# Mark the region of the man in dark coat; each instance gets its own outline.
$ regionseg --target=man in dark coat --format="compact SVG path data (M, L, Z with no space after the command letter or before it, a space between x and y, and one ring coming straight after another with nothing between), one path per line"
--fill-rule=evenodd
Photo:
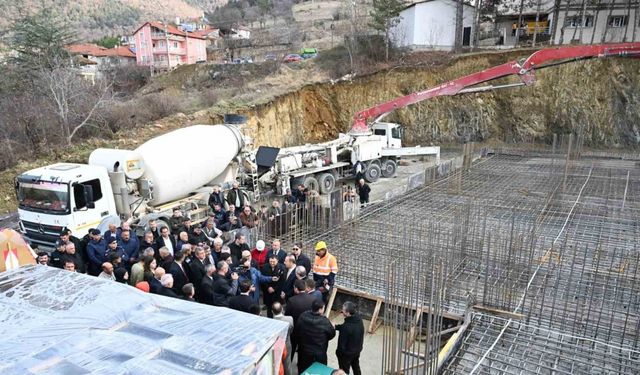
M150 248L154 249L154 257L156 260L157 264L160 264L161 259L158 251L158 247L156 241L152 232L150 231L146 231L143 238L139 245L138 252L138 256L142 255L145 249Z
M311 267L311 261L309 257L302 253L302 243L300 242L296 242L292 248L292 252L295 258L296 262L296 264L305 267L307 274L311 272L312 268Z
M177 245L174 236L169 233L169 228L165 227L161 227L161 236L157 238L156 245L158 249L166 247L171 255L178 251Z
M244 194L239 189L239 184L235 181L232 186L232 189L227 192L227 203L230 205L234 205L235 211L235 216L239 216L241 211L245 204Z
M200 288L196 290L197 294L196 295L199 302L206 304L213 305L213 276L215 273L216 269L213 264L208 264L210 265L205 266L205 274L202 279L200 283Z
M294 284L297 279L295 271L296 267L296 263L294 255L288 255L285 259L284 265L285 267L284 280L280 294L281 300L285 301L294 295Z
M252 307L255 303L252 297L248 296L254 287L249 279L246 279L239 283L239 288L240 294L236 296L232 296L229 300L229 308L239 311L250 313Z
M245 236L240 233L236 233L234 242L229 244L229 248L232 256L239 260L242 258L242 251L250 251L249 247L246 243Z
M219 205L220 207L224 207L224 196L219 185L213 185L213 190L209 197L208 201L208 205L214 210L214 205Z
M228 307L230 298L236 295L238 284L238 276L235 272L231 274L231 280L227 280L226 276L229 270L229 266L227 262L223 261L219 261L217 265L217 272L214 279L213 286L213 305L218 306Z
M102 238L100 230L94 229L91 233L91 241L87 245L87 253L89 260L89 274L96 276L102 271L102 264L108 260L107 246L105 240Z
M170 274L165 274L161 279L160 281L162 285L162 286L157 294L161 295L174 298L180 298L174 291L173 287L174 285L173 281L173 276Z
M368 184L365 183L364 179L360 179L358 182L357 189L360 200L361 205L365 205L369 203L369 195L371 190Z
M205 268L205 251L202 247L197 247L195 251L195 255L194 259L190 262L189 267L190 274L189 278L192 282L194 286L196 291L197 296L201 286L201 283L206 273Z
M327 355L328 342L335 337L336 332L331 322L323 315L324 311L324 303L315 299L310 310L301 314L294 328L294 333L298 347L298 373L301 374L314 362L318 362L326 365L328 360Z
M174 258L174 262L172 263L167 271L169 273L173 276L173 288L174 292L178 295L182 295L182 288L185 284L189 283L189 280L186 268L184 264L184 253L180 251L175 254Z
M361 375L361 371L359 363L359 357L363 348L364 334L364 325L362 319L357 313L355 303L348 301L342 305L342 313L344 316L344 323L335 326L336 331L340 332L336 352L340 368L348 374L352 367L354 375Z
M296 279L294 285L295 295L288 300L286 306L285 315L293 317L295 327L297 322L302 313L311 310L314 301L316 300L314 296L306 293L306 285L305 280ZM296 350L297 344L295 332L295 328L294 329L294 334L291 340L293 354Z
M280 301L280 295L284 281L284 277L286 273L284 265L280 264L276 255L271 255L268 260L268 263L263 266L261 273L265 276L273 277L277 276L279 281L271 281L267 283L261 284L263 295L264 304L267 306L267 316L272 319L273 315L272 308L272 303Z

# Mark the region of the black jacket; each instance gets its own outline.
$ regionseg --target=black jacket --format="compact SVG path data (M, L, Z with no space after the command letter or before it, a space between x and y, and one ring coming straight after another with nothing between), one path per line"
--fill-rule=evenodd
M76 251L73 255L66 253L62 254L62 265L64 268L64 263L66 260L70 260L74 262L76 271L79 273L85 273L86 271L84 262L80 254Z
M335 337L336 332L329 319L320 314L315 314L310 311L305 311L299 318L295 325L294 334L300 351L306 354L312 355L322 353L326 354L329 341Z
M202 280L206 273L204 263L197 258L189 263L189 272L190 270L189 278L194 285L196 292L196 296L201 285Z
M241 255L243 251L248 250L246 251L250 251L249 245L245 243L241 245L236 244L235 240L234 242L231 242L228 246L230 250L232 256L238 259L238 260L241 259L242 255Z
M271 268L270 264L266 263L261 270L262 275L271 277L278 276L279 280L275 282L273 281L266 283L261 283L261 287L263 290L264 295L266 295L268 288L271 287L275 290L273 294L275 296L279 296L285 281L284 279L286 276L286 269L282 264L278 263L274 269Z
M236 295L238 284L237 280L233 281L227 279L217 274L214 275L213 290L213 305L217 306L221 306L228 307L230 298Z
M241 210L244 205L244 194L238 189L232 189L227 192L227 202L229 205L233 205L232 204L236 206L236 210ZM236 205L236 197L238 197L239 195L239 201L240 205Z
M363 185L357 185L358 193L361 202L368 202L369 200L369 194L371 190L369 186L370 185L365 184Z
M311 262L310 258L305 255L301 253L296 260L296 265L299 265L304 266L308 275L311 271Z
M160 293L163 288L159 280L158 280L154 277L152 277L146 280L149 284L150 288L150 293L156 294L160 294Z
M282 286L282 290L285 294L285 298L287 301L290 297L294 296L294 284L296 279L295 268L292 272L287 279L287 273L288 271L285 267L283 278L285 278Z
M340 331L336 352L340 354L351 355L359 354L363 350L364 330L363 322L360 316L355 315L345 318L344 324L336 325L335 327L336 331Z
M156 260L157 264L160 264L161 259L159 253L158 249L157 242L155 241L150 244L146 242L143 240L139 241L138 255L137 255L139 259L143 254L144 250L150 247L154 250L154 257Z
M160 289L158 294L161 295L169 297L177 298L181 298L173 291L173 289L162 286Z
M198 301L205 304L213 305L213 284L214 280L205 274L201 280L200 284L200 288L196 290Z
M294 296L289 299L286 305L286 310L285 315L292 316L294 320L294 324L297 328L297 323L300 316L306 311L310 311L315 297L309 294L303 292Z
M221 192L216 193L212 192L209 197L208 201L208 205L213 209L215 204L219 204L223 209L224 207L224 197L223 192L219 191Z
M178 251L179 250L177 247L176 241L173 235L169 235L168 239L169 239L173 247L173 249L174 253ZM157 248L159 249L165 246L164 238L161 236L157 238L156 243Z
M255 303L251 297L247 295L238 295L230 298L228 307L235 310L244 312L249 313L251 308Z
M173 289L176 294L182 295L182 288L185 284L189 283L188 274L187 275L188 270L184 262L181 269L177 262L174 261L166 272L172 274L174 282L173 283Z

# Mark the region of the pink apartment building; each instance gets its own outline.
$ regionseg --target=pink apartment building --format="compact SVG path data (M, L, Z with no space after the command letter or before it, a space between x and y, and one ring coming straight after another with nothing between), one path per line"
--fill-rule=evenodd
M137 65L146 66L152 66L158 69L170 69L179 65L206 61L207 56L206 51L206 40L201 36L182 31L173 26L164 24L159 22L147 22L134 32Z

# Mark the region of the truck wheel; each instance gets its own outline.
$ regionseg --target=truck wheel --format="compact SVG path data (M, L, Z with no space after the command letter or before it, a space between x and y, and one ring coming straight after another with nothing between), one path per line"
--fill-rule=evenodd
M327 194L331 192L335 188L335 184L336 182L335 178L332 174L328 173L322 173L318 175L318 180L320 192L322 194Z
M397 164L394 160L388 159L383 163L381 172L382 176L382 177L387 178L393 177L396 173L397 169Z
M381 167L381 161L379 159L376 159L369 161L367 165L367 166L372 165L376 165L380 167Z
M304 186L310 191L315 190L313 191L318 191L319 189L319 185L318 181L315 177L311 176L309 176L304 179Z
M375 182L379 179L381 174L381 167L375 164L370 164L365 172L364 177L367 182L371 183Z

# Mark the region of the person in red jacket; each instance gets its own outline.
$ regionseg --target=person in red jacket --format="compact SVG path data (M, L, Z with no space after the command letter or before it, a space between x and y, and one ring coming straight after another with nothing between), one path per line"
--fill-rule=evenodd
M251 251L251 257L257 264L256 268L261 269L263 268L264 264L266 264L268 260L268 253L269 252L265 251L266 245L263 240L258 240L256 243L256 248Z

